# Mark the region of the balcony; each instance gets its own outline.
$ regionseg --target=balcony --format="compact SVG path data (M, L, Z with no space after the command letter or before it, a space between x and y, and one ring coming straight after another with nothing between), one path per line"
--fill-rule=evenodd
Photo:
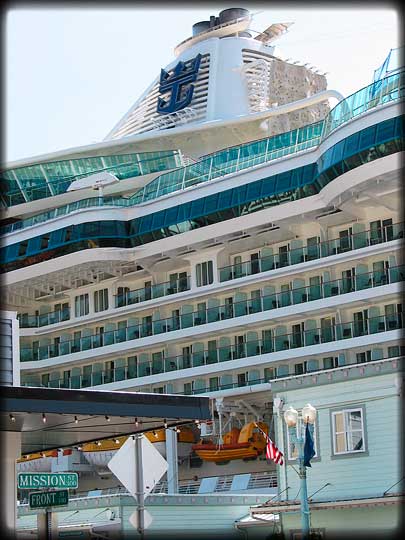
M190 290L190 276L176 280L157 284L135 290L129 290L125 291L120 294L115 295L115 307L117 308L158 298L173 294ZM70 308L60 310L38 315L18 315L20 328L37 328L70 320L71 316Z
M185 369L209 365L276 352L294 349L331 342L404 328L404 319L401 313L391 315L375 317L362 321L355 321L310 329L286 334L277 334L274 330L269 331L266 339L247 340L242 343L206 350L196 350L187 355L181 355L165 358L162 353L158 358L144 362L136 362L131 365L125 365L107 370L72 376L61 379L50 380L46 386L54 388L71 388L76 389L96 386L120 381L140 378L155 374L174 372ZM268 382L262 378L235 383L222 384L215 388L200 388L192 390L190 394L220 390ZM279 373L280 378L289 375L285 373ZM315 368L306 372L319 371Z
M358 291L404 281L405 275L405 266L397 266L382 271L358 274L355 278L349 279L345 278L281 292L265 295L261 292L260 297L224 305L199 310L194 312L184 313L164 319L155 320L151 317L145 317L142 324L127 327L103 333L90 335L74 340L68 340L35 348L27 348L21 347L20 358L22 362L42 360L84 351L151 336L203 325L219 321L271 310ZM351 337L356 333L351 331L351 327L346 327L341 337ZM291 348L288 339L285 348Z
M19 314L17 317L19 321L20 328L36 328L58 323L70 320L71 315L70 308L64 308L66 309L35 315Z
M152 285L148 287L135 290L128 290L119 295L116 295L115 305L117 308L158 298L190 290L190 275L176 280Z
M312 245L303 246L299 248L249 261L244 261L240 263L227 266L219 269L219 278L220 282L228 281L279 268L285 267L334 255L398 239L404 238L404 223L402 222L373 230L369 230L343 237L322 242Z

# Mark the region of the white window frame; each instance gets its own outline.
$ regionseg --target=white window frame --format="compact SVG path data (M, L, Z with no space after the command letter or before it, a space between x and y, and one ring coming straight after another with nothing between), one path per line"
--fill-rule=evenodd
M204 261L196 264L196 283L198 287L209 285L214 282L214 266L212 260L207 260L209 261Z
M365 436L364 429L364 410L360 407L355 408L344 409L337 411L332 412L333 453L336 455L357 454L366 452ZM361 430L350 430L347 421L347 415L352 412L360 412L361 422L361 428L362 444L363 448L358 450L348 450L348 433L355 431L357 432ZM346 450L342 451L337 451L336 446L336 416L339 414L343 414L344 430L343 432L338 432L339 434L344 433L345 435L345 442Z
M94 291L94 312L98 313L99 312L105 311L109 309L109 292L108 288L105 288Z
M83 294L77 295L75 297L75 317L81 317L89 314L89 296L88 292Z

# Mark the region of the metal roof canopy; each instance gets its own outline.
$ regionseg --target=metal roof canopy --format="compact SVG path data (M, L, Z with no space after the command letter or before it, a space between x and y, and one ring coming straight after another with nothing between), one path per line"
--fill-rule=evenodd
M190 423L195 420L205 420L210 419L209 398L203 397L109 391L53 389L44 388L0 386L1 395L0 408L0 431L21 432L21 453L23 454L73 446L84 443L163 428L166 421L168 427Z

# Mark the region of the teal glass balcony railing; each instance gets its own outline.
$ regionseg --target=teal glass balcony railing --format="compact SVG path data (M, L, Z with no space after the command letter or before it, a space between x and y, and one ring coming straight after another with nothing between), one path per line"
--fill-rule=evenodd
M29 227L38 223L85 208L100 206L132 206L202 183L264 163L269 162L282 156L295 154L301 151L318 146L330 133L352 119L381 105L401 100L404 96L404 73L403 71L371 84L338 103L328 114L324 120L298 129L271 137L225 149L203 157L200 161L161 175L136 193L131 198L111 197L85 199L1 228L0 232L4 234ZM17 192L9 196L18 199L7 201L11 204L26 202L21 193ZM49 193L41 196L50 196L53 194Z
M377 317L369 319L362 325L355 321L336 325L326 328L317 328L297 333L274 335L266 339L249 340L239 344L208 350L203 350L186 355L182 355L165 358L163 356L157 361L139 362L131 366L125 365L108 370L95 371L88 374L71 375L63 379L50 380L46 386L56 388L70 388L77 389L144 377L149 375L166 373L201 366L206 366L243 358L247 358L275 352L293 349L355 337L385 332L391 330L404 328L404 319L400 312L394 315ZM274 373L271 379L249 379L241 383L235 383L219 384L217 388L199 388L189 393L194 394L258 384L279 378L294 375L294 373ZM325 370L325 368L311 368L310 363L302 374ZM27 381L21 385L34 385ZM374 361L384 360L380 358Z
M165 297L164 296L186 291L190 289L190 276L173 281L152 285L148 288L124 291L122 294L115 295L115 307L117 308L157 298ZM70 319L70 308L60 310L38 315L18 315L20 328L34 328L41 327L66 321Z
M152 285L149 287L133 290L124 291L122 294L116 295L116 307L122 307L128 305L166 296L169 295L190 290L190 275L176 280Z
M164 319L155 320L151 317L145 317L142 324L131 326L100 334L94 334L74 340L61 341L56 344L41 346L34 349L21 347L20 352L21 362L47 359L115 344L201 325L252 314L338 295L397 282L405 280L405 266L397 266L383 271L360 274L350 281L343 279L326 282L318 286L310 286L294 289L284 292L262 295L257 298L199 310L194 312L184 313Z
M252 261L243 261L239 263L220 268L219 271L219 281L223 282L271 270L297 264L304 262L338 254L365 247L404 238L404 223L402 222L375 229L359 232L347 236L313 244L259 258Z
M70 308L66 308L64 309L37 315L29 315L25 314L17 316L19 323L20 328L36 328L58 323L65 321L70 320Z

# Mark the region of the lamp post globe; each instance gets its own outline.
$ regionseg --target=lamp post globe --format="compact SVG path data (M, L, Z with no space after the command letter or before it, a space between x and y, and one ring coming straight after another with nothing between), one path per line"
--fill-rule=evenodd
M314 424L315 422L316 417L317 413L316 409L310 404L309 403L303 407L302 412L302 417L304 422L307 423Z
M297 425L298 417L298 412L291 406L289 406L284 413L284 420L288 427L293 427Z

